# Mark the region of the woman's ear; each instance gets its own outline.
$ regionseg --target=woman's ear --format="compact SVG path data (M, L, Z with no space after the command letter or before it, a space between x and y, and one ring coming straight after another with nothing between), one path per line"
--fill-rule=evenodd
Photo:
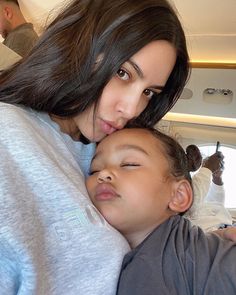
M185 179L178 181L173 184L174 185L173 190L173 194L171 199L169 203L169 209L177 213L180 213L184 212L190 208L192 204L193 198L193 192L190 183Z

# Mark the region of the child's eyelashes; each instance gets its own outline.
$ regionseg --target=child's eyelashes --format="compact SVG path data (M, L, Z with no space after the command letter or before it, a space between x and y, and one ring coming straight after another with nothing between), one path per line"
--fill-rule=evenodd
M135 167L142 166L140 164L136 163L124 163L119 166L124 167Z
M89 172L89 176L91 176L99 172L98 170L90 170Z
M121 163L120 166L121 168L128 167L137 167L141 166L141 165L137 163L130 162L128 163ZM89 172L89 176L91 176L95 174L100 172L101 171L103 170L95 169L94 170L90 170ZM117 167L118 169L118 166Z

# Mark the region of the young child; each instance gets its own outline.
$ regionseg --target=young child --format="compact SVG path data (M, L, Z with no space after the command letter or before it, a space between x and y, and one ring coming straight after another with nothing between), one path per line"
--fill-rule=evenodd
M98 144L96 152L91 164L91 173L86 182L88 191L94 204L109 223L122 233L131 245L132 251L125 256L123 263L118 286L118 294L137 295L162 294L215 294L236 294L236 265L235 261L236 253L236 248L233 242L226 241L215 234L205 235L201 229L192 225L188 220L181 216L192 204L192 190L187 158L183 149L174 139L153 129L132 128L118 131L107 137Z

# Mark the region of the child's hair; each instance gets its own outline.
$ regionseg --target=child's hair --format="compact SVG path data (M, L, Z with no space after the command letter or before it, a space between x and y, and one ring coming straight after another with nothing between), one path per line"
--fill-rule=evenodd
M185 179L189 181L190 185L192 185L191 175L190 175L188 159L186 154L184 150L180 144L173 138L172 137L165 134L154 128L143 128L142 126L135 124L130 124L126 127L129 128L138 128L145 129L149 132L156 138L160 141L163 147L164 152L166 153L166 157L169 163L170 168L170 172L175 178L180 179Z
M130 59L133 55L150 42L157 40L166 40L175 47L177 57L175 65L165 86L161 93L153 97L146 108L137 119L146 126L154 126L173 106L181 94L189 75L189 62L184 32L176 13L170 5L167 0L146 0L142 1L132 0L73 0L55 19L40 38L28 56L24 58L10 69L3 71L0 77L0 101L27 106L39 111L46 112L63 117L73 116L77 115L93 104L97 104L105 86L117 72L123 63Z

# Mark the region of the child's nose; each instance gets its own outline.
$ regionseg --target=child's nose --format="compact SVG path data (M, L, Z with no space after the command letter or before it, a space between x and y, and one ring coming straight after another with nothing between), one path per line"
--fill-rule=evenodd
M104 171L99 172L97 179L98 183L109 182L113 181L112 180L111 174L106 170L102 170Z

